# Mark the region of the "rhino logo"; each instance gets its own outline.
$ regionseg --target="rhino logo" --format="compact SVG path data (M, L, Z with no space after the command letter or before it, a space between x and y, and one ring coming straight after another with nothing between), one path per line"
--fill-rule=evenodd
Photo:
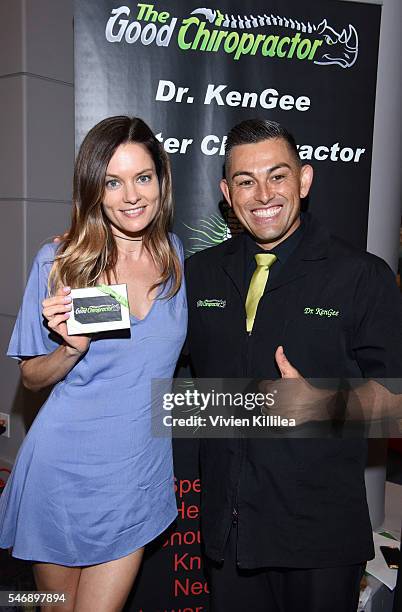
M349 68L355 64L358 56L358 35L356 30L353 25L349 24L348 31L344 28L341 33L336 32L333 28L329 26L325 18L317 27L316 33L322 36L324 43L320 49L321 59L316 59L314 63L321 65L330 64L336 64L344 68Z
M323 19L317 26L309 22L306 23L298 20L277 15L241 15L225 14L217 9L203 8L197 8L190 14L203 16L206 20L215 26L235 30L248 30L265 26L286 28L303 33L312 34L317 38L323 40L314 63L318 65L337 65L343 68L350 68L355 64L358 56L359 44L358 32L354 26L350 24L339 33L332 27L328 25L327 19Z

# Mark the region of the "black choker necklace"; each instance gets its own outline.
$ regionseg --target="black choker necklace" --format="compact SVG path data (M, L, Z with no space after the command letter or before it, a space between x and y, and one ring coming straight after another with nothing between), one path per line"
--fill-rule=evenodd
M121 236L113 234L111 234L115 237L130 241L142 241L143 239L141 238L133 239L126 237Z

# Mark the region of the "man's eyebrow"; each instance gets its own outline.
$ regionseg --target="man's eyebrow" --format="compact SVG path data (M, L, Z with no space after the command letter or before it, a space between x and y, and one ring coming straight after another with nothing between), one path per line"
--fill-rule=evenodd
M265 171L269 174L281 168L287 168L291 170L291 166L287 163L283 162L283 163L278 164L269 168ZM239 170L234 173L231 178L233 180L235 177L243 175L247 175L253 177L255 176L253 172L249 170Z

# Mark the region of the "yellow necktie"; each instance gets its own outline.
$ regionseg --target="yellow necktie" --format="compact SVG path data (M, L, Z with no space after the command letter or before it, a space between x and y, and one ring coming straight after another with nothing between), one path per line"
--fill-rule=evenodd
M251 333L256 315L259 302L264 292L269 273L269 269L276 260L277 258L274 254L270 254L256 254L255 257L257 267L253 274L248 291L245 307L246 309L246 328L247 332Z

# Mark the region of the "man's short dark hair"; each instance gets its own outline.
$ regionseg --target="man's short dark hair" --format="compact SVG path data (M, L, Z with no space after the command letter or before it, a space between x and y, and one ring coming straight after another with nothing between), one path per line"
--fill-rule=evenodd
M243 121L232 128L228 133L225 148L225 174L227 178L232 148L239 145L248 144L255 144L265 140L276 139L281 139L285 140L294 156L297 163L301 164L296 143L293 135L277 122L256 118Z

